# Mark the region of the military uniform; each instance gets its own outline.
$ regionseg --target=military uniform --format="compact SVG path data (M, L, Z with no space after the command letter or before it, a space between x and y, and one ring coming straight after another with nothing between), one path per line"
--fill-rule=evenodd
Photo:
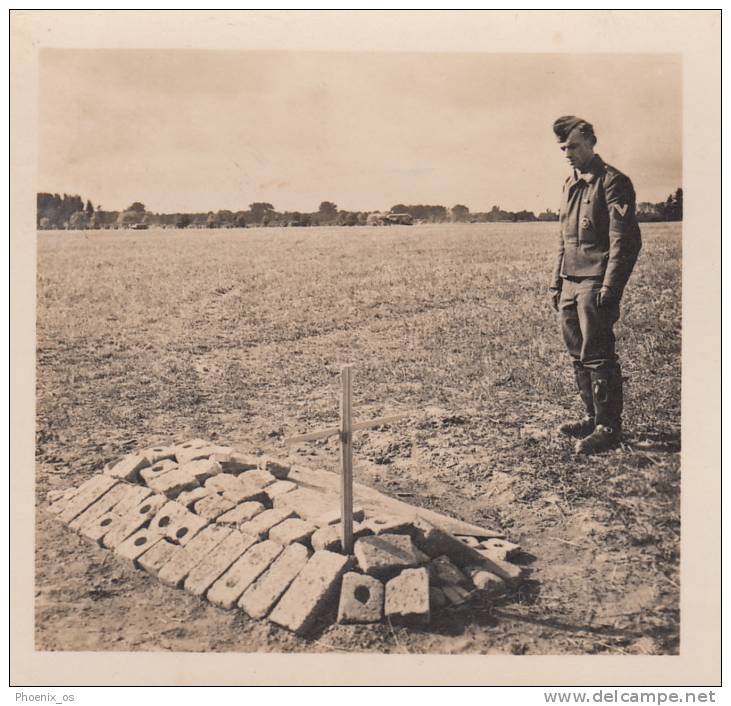
M577 385L587 411L586 421L577 436L584 436L600 425L609 430L618 443L623 403L621 371L615 351L614 325L619 317L619 302L641 248L641 236L635 213L635 193L630 179L596 155L582 173L575 172L564 183L559 219L560 223L557 253L550 288L555 295L559 293L558 310L563 338L573 363Z

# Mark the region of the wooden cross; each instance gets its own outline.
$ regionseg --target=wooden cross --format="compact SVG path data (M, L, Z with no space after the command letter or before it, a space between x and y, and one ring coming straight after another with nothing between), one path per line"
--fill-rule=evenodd
M288 444L324 439L334 435L340 435L341 459L341 510L342 546L345 554L352 554L353 548L353 483L352 460L352 436L353 432L395 422L410 415L406 413L352 423L352 366L346 365L341 369L342 391L340 410L340 426L327 428L322 430L290 438L284 442Z

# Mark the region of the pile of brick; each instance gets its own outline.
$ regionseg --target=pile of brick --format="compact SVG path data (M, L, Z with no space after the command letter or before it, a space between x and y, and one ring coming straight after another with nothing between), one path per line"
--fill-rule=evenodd
M342 554L339 497L305 485L297 468L271 458L246 455L230 448L195 439L172 447L155 447L117 460L77 488L49 493L49 511L81 535L154 575L166 585L186 590L224 609L240 608L254 619L267 619L301 635L336 609L339 623L365 623L383 620L427 624L433 611L464 604L475 596L492 599L523 576L523 568L510 562L521 548L492 533L457 536L415 515L411 518L354 507L354 556Z

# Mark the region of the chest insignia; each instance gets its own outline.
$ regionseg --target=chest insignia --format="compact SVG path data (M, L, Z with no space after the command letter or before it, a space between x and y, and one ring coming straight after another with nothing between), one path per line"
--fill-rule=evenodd
M581 218L581 227L584 231L585 230L591 229L592 225L591 220L587 217L585 216Z

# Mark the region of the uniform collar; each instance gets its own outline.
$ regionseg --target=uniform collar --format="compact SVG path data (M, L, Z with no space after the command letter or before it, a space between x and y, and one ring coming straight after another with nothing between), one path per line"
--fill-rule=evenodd
M576 183L580 180L582 180L588 184L591 184L605 169L605 164L599 155L595 154L586 171L582 172L573 169L573 177L572 182Z

